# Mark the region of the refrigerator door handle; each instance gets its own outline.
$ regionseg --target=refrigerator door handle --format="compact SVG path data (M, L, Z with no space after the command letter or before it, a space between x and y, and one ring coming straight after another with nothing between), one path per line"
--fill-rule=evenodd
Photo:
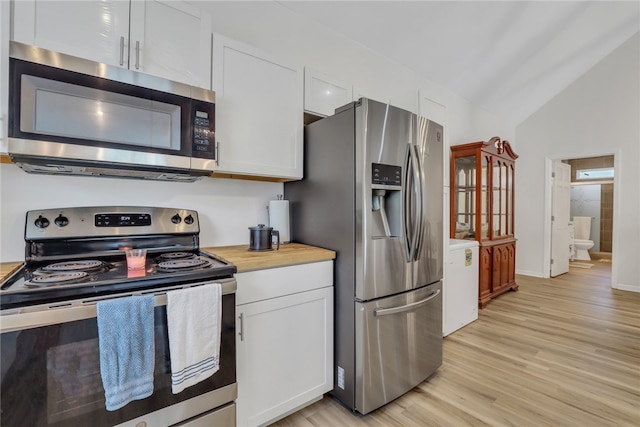
M404 182L403 191L403 202L402 217L404 233L404 245L406 260L411 261L413 253L413 243L412 239L413 235L412 231L411 204L412 197L411 193L410 182L413 176L411 172L412 164L411 158L412 156L411 145L407 143L407 148L405 154L404 169L403 184Z
M427 296L425 299L398 307L388 308L380 308L374 310L374 316L378 317L381 316L395 314L413 310L425 304L439 295L441 291L439 289Z
M414 184L416 192L417 204L419 213L417 216L417 223L415 228L416 238L416 242L412 259L417 261L419 259L422 248L425 223L425 197L423 185L424 174L423 174L421 162L419 154L419 148L415 145L411 145L414 152L413 159L414 157L415 162L413 169L414 171Z

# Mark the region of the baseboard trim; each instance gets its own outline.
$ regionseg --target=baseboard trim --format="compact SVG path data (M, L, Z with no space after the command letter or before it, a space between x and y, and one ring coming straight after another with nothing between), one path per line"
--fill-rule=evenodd
M618 284L611 286L615 289L626 291L635 292L640 293L640 287L638 286L622 284Z
M540 278L545 278L545 276L540 273L541 272L522 270L516 270L516 275L520 275L529 276Z

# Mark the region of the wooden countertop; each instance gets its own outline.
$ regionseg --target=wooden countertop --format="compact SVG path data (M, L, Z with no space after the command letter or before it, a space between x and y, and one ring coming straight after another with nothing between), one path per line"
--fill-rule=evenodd
M16 270L22 266L24 264L21 262L2 262L4 263L0 263L0 282L4 281L11 274Z
M300 264L331 260L335 259L336 255L334 251L297 243L290 243L281 245L279 250L266 251L260 252L248 250L248 245L243 245L200 248L204 251L210 253L230 262L237 266L238 272L242 272Z

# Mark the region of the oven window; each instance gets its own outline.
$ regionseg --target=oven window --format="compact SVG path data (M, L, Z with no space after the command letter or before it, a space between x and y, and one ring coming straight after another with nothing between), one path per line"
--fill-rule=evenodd
M98 344L97 338L60 345L49 349L46 356L47 382L46 386L47 394L47 412L49 421L58 422L70 417L81 415L98 409L103 405L101 395L103 391L99 367Z
M235 299L233 295L225 295L223 299L223 305L220 370L206 380L176 395L171 392L170 357L167 335L165 307L155 307L155 348L154 393L148 398L131 402L117 411L106 411L104 392L100 372L96 318L1 334L1 356L0 425L7 426L27 425L32 426L112 426L177 403L235 382L235 326L234 313Z

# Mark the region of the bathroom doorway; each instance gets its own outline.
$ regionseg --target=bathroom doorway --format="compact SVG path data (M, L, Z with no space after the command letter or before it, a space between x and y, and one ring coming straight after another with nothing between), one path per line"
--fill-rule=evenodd
M613 237L615 162L614 155L603 155L591 157L581 157L562 159L562 163L569 165L571 169L570 198L569 205L562 209L569 212L569 222L573 222L574 217L590 218L589 240L593 241L593 246L588 251L588 259L575 259L576 249L572 243L571 248L568 273L573 268L592 268L595 263L607 265L610 269L613 256ZM558 265L558 260L552 259L558 257L558 251L552 247L550 251L551 256L550 267L550 275L555 276L559 274L554 265ZM566 197L557 197L558 191L553 191L554 187L552 183L551 200L551 205L555 207L558 203L567 204ZM552 228L551 246L556 233ZM561 259L559 264L563 264L565 260ZM565 271L561 269L560 274Z

